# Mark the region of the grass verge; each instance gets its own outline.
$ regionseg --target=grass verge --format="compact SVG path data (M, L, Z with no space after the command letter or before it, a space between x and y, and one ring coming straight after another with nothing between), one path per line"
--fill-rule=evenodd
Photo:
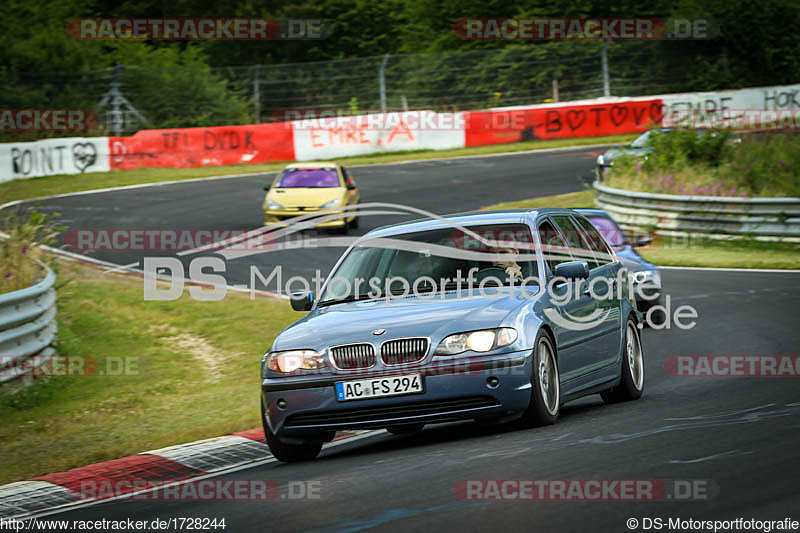
M200 302L185 294L180 300L165 302L143 301L141 278L102 273L91 267L70 263L60 264L60 279L71 279L58 293L59 351L62 355L90 357L97 361L98 375L45 378L34 385L0 393L0 465L0 484L23 479L158 448L257 427L260 423L258 392L260 357L280 330L303 315L293 311L287 302L261 296L251 301L249 295L230 292L219 302Z
M484 210L519 209L562 208L595 208L594 202L595 192L587 189L583 191L552 196L547 196L496 204L485 207Z
M16 200L110 187L236 174L268 172L279 170L285 166L286 162L258 164L191 168L145 168L134 170L122 170L74 175L59 175L10 181L0 184L0 204ZM600 144L613 144L630 142L637 134L598 137L524 142L446 150L421 150L341 158L337 160L349 165L365 165L407 161L445 158L474 155L483 155L531 150Z
M684 195L695 195L729 197L800 197L800 137L794 132L764 132L740 136L740 142L733 144L725 143L726 135L707 135L691 130L679 130L668 133L652 133L649 138L650 152L646 158L618 157L605 179L610 187L636 191Z
M727 241L698 238L687 239L680 237L668 238L655 240L653 245L636 250L648 261L661 266L677 266L760 269L800 269L800 244L765 242L739 239Z
M649 261L661 266L682 266L728 268L800 269L800 244L765 242L741 239L727 241L698 238L672 237L658 237L650 246L636 249L642 256ZM550 207L575 208L584 208L595 207L594 202L595 193L592 189L578 192L491 205L484 209L530 209Z

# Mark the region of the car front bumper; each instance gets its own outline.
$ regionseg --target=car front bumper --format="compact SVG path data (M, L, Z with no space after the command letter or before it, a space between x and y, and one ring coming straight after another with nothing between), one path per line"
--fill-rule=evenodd
M277 210L271 209L264 209L264 222L268 225L276 225L284 227L290 225L284 220L305 215L312 215L320 211L319 216L343 214L334 212L326 211L322 214L321 210L315 209L294 210L290 209ZM344 216L341 218L329 220L316 224L317 228L341 228L348 223Z
M520 351L493 356L446 361L438 360L418 366L407 366L399 370L377 372L355 371L314 376L282 378L267 378L262 380L262 393L267 423L278 437L300 438L307 435L335 430L383 428L392 425L422 423L436 423L456 420L486 418L502 418L522 412L529 404L531 389L531 351ZM335 382L350 380L412 374L422 374L424 393L359 400L341 401L336 400ZM490 377L498 378L499 382L495 388L489 384ZM284 408L277 407L279 399L287 403Z

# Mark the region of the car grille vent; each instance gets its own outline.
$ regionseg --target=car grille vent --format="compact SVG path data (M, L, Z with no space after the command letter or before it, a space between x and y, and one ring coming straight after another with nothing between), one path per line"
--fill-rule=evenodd
M407 338L387 341L381 345L381 355L382 359L385 364L393 365L413 363L420 361L427 355L428 347L428 339L424 338Z
M330 349L331 355L336 366L341 369L357 369L368 368L374 365L376 361L374 347L368 343L353 344L334 347Z

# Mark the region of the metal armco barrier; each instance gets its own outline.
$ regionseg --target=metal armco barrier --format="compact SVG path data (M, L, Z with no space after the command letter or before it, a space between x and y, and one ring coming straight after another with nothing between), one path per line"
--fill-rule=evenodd
M763 240L781 240L800 243L800 198L743 198L700 196L681 196L628 191L608 187L596 181L592 185L597 192L596 205L610 214L624 227L651 227L661 234L694 234L715 237L747 237Z
M46 274L44 279L31 287L0 295L0 383L8 382L30 374L37 368L46 362L55 352L53 346L57 332L56 313L56 292L53 286L57 276L47 267L41 264Z

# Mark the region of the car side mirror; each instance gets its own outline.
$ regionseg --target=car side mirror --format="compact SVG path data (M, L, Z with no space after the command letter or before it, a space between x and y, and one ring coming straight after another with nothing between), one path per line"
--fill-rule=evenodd
M652 238L647 234L639 234L634 237L632 245L634 247L643 247L647 246L652 242Z
M350 183L346 185L346 189L349 190L354 190L358 187L353 183Z
M589 277L589 270L588 263L584 261L569 261L556 265L554 273L556 277L561 277L570 280L574 280L585 279Z
M269 184L265 184L263 188L265 192L270 190L270 186Z
M298 291L300 292L295 292L290 295L290 300L293 311L308 311L312 308L314 300L314 296L312 291Z

